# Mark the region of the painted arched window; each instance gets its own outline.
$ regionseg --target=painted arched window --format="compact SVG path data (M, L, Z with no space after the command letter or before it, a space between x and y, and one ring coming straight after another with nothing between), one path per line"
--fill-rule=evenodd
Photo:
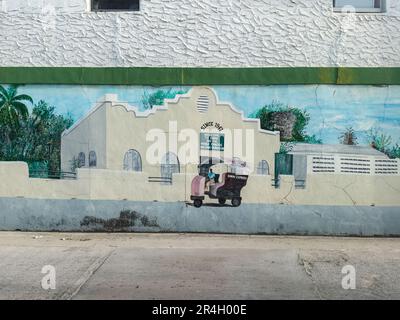
M257 170L257 174L262 175L269 175L269 166L267 161L265 160L261 160L258 165Z
M141 172L142 170L142 161L140 153L137 150L131 149L125 153L123 165L123 169L128 171L132 171Z
M161 177L163 178L170 179L171 182L172 180L172 175L175 173L180 173L180 167L179 160L176 154L172 152L167 152L163 157L161 163Z
M89 167L96 167L97 165L97 159L96 152L94 151L90 151L89 154Z
M85 153L84 152L80 152L78 156L78 167L80 168L85 166L85 161L86 161L85 157Z

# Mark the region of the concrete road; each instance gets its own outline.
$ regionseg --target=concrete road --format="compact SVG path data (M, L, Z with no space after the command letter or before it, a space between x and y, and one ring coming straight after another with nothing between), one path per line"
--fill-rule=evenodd
M0 299L400 299L400 239L291 237L216 235L170 234L88 234L0 232ZM354 266L356 273L356 290L346 290L342 289L342 268L349 265ZM46 277L48 284L52 283L51 272L41 273L43 267L49 265L55 268L55 289L43 290L41 278Z

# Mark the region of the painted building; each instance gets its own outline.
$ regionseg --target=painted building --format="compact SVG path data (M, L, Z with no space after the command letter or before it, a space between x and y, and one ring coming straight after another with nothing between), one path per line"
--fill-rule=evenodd
M174 173L187 172L186 165L197 165L206 161L223 161L236 158L246 161L253 172L259 171L268 176L274 169L274 156L280 149L279 133L261 129L259 119L249 119L228 102L220 102L215 92L209 87L196 87L185 94L176 96L175 100L167 100L163 106L156 106L149 110L141 112L136 108L120 101L116 95L107 95L92 108L86 116L78 121L62 135L62 171L70 171L75 159L78 167L83 168L136 171L145 173L152 177L164 177ZM215 142L219 145L210 147L209 142L212 138L222 139ZM160 149L153 152L155 142L160 143ZM192 169L188 173L197 172Z
M399 174L399 159L391 159L384 153L369 146L349 145L344 145L338 144L334 145L326 144L300 144L295 145L290 153L297 157L305 157L307 165L307 169L303 168L309 174L357 174L378 175Z
M35 147L30 154L8 152L30 138L30 131L16 136L15 142L9 139L10 122L0 122L0 133L5 137L0 142L0 203L11 203L17 213L0 217L14 228L32 227L53 230L69 220L65 229L81 230L86 210L71 212L68 203L79 202L94 215L113 220L120 212L110 212L105 201L114 201L122 208L136 210L136 202L145 202L142 208L154 208L146 203L161 202L158 217L162 231L273 232L288 230L303 234L400 234L398 214L400 182L399 176L400 44L400 1L394 0L194 0L30 0L0 0L0 86L0 109L18 93L27 93L32 99L25 99L27 118L15 111L22 130L26 130L36 108L54 107L55 117L64 117L67 129ZM198 163L242 158L252 168L249 181L243 192L244 204L255 208L250 220L245 210L240 211L233 223L228 208L218 208L199 228L198 217L190 208L190 183L198 171ZM262 129L259 121L250 116L264 106L270 111L286 114L293 105L307 124L293 141L296 145L289 152L281 151L285 144L280 126ZM140 93L183 88L189 91L139 109ZM55 162L57 176L33 177L29 161ZM40 209L30 213L21 203L20 198L41 200L39 207L57 207L58 216L43 216ZM359 139L359 146L341 146L336 137L348 126L353 126ZM182 202L182 216L164 215L165 202L173 203ZM369 130L380 129L374 149L365 139ZM188 139L195 145L194 154L184 148ZM79 116L66 119L69 111ZM247 148L255 150L248 160ZM283 102L284 112L274 102ZM266 208L274 212L266 218ZM66 179L63 173L73 173Z

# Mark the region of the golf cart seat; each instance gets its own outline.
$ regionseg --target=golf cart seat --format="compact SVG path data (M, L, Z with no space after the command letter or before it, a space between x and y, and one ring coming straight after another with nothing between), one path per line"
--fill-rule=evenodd
M225 185L226 177L227 173L224 173L220 176L221 180L221 181L214 184L210 186L210 193L214 196L216 197L217 196L217 192L219 188L223 187Z
M202 176L196 176L193 180L191 186L191 191L193 196L204 196L205 182L206 178Z

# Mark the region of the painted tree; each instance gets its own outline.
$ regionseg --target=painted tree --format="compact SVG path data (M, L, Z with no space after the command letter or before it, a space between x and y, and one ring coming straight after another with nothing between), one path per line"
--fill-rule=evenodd
M354 130L351 126L349 127L347 127L343 133L339 136L339 140L341 144L348 145L358 145L357 138L356 134Z
M60 168L61 136L62 132L68 128L74 123L70 116L56 115L54 106L49 106L45 101L39 101L33 108L31 114L25 119L20 119L17 127L13 129L13 134L9 140L0 140L0 160L13 161L25 161L29 163L38 162L42 162L47 164L49 171L54 172L58 172ZM4 135L6 128L3 124L0 128L0 135Z
M376 128L372 128L368 131L367 135L371 146L381 152L386 153L390 148L392 141L392 137L380 131L380 130Z
M26 104L28 102L33 104L33 100L29 95L23 94L18 94L18 86L9 86L7 89L0 84L0 120L2 121L1 125L16 125L21 119L23 120L27 118L29 114L28 108Z
M376 128L372 128L368 131L367 135L371 146L372 147L379 151L384 153L391 158L400 158L400 147L399 143L392 144L392 137L389 135Z
M26 120L29 114L27 103L34 103L30 96L23 94L18 94L18 90L17 86L10 86L6 88L0 84L0 155L0 160L3 158L4 154L8 154L13 152L12 147L12 141L15 140L18 135L19 128L22 121Z
M175 98L177 94L183 94L187 92L186 90L175 90L171 88L167 90L163 89L158 90L152 93L150 93L146 91L143 93L142 100L142 104L145 109L151 109L155 106L159 106L164 104L164 100L167 99L171 99Z
M391 158L400 158L400 146L397 142L395 145L391 147L387 154Z
M264 106L255 112L252 116L260 119L262 129L273 131L281 131L281 141L286 142L303 142L307 143L320 144L323 142L314 135L307 135L306 129L310 120L310 116L307 111L299 108L286 105L276 101L271 102L273 103Z

